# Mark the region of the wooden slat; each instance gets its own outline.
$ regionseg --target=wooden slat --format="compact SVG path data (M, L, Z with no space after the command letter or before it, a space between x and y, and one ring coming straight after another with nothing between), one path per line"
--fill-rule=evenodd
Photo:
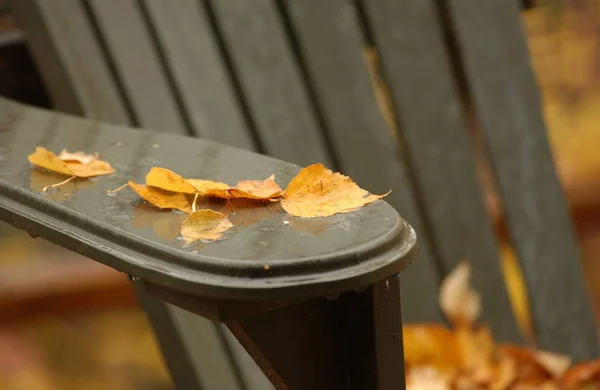
M291 47L286 39L285 29L276 9L275 2L268 0L219 0L212 2L214 12L227 46L230 50L231 57L253 117L265 152L270 155L293 163L304 165L320 162L332 167L332 160L328 153L321 130L310 103L309 96Z
M349 175L361 185L374 193L384 193L391 189L392 193L386 198L416 230L419 237L420 255L418 260L402 273L403 317L406 322L440 320L438 297L439 273L436 269L429 239L418 211L397 138L396 129L388 126L378 105L374 94L366 58L361 55L363 40L354 7L349 0L330 0L326 2L310 0L298 2L288 2L288 10L311 76L322 111L333 140L333 144L342 172Z
M363 1L381 54L383 71L388 80L405 147L436 250L448 273L463 258L470 260L473 267L473 285L481 293L485 320L491 324L495 336L500 340L521 340L511 308L500 267L497 247L491 225L486 214L476 173L473 149L466 128L437 13L434 0L408 0L400 2L392 0L383 0L375 2Z
M12 8L16 15L20 28L25 31L28 45L32 52L46 86L52 98L55 109L65 112L100 119L111 123L130 124L129 118L110 72L80 1L76 0L47 1L41 0L25 0L12 2Z
M238 367L246 390L274 390L274 386L265 375L257 364L244 348L227 327L223 326L221 329L232 352Z
M586 292L571 222L563 194L556 176L546 134L538 91L529 63L528 51L520 23L517 5L513 2L480 1L475 8L468 1L450 0L449 7L474 99L476 110L484 132L492 164L504 202L511 239L521 262L527 283L535 329L539 344L543 348L569 354L577 359L596 358L599 352L590 300Z
M189 114L195 134L206 139L250 150L256 150L250 131L246 123L227 71L204 8L199 0L181 0L170 2L162 0L146 0L145 4L156 30L157 37L165 53L165 58L169 65L186 110Z
M141 305L148 316L156 335L176 389L228 389L237 390L241 388L234 375L231 374L231 366L222 364L227 361L216 329L210 321L154 298L146 292L142 282L138 281L134 283L136 294Z
M141 126L155 130L182 134L187 133L185 125L167 78L147 28L135 0L119 0L118 5L114 2L101 0L90 0L91 9L115 66L134 112Z

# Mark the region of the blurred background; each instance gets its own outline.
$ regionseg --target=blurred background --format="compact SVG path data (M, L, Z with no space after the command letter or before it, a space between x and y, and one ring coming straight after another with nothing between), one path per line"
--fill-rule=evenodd
M148 322L137 304L127 277L111 269L0 223L0 389L171 389L170 381ZM594 300L596 318L600 320L600 196L600 155L597 151L600 144L600 0L537 0L521 15L528 38L532 62L543 96L548 132L560 178L568 198L576 225L588 285ZM48 108L52 105L9 8L0 0L0 95L33 105ZM521 313L527 310L517 268L509 248L503 248L502 259L510 290ZM490 191L489 201L492 211L496 202Z

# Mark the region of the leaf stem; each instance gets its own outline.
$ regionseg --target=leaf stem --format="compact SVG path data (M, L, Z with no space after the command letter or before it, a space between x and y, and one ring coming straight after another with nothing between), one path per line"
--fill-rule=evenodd
M67 183L77 177L78 176L72 176L67 179L59 183L54 184L43 187L42 192L47 192L49 189L58 187Z

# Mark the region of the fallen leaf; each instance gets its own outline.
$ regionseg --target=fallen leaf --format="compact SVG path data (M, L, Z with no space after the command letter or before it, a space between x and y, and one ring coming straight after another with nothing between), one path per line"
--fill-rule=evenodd
M35 152L28 156L29 162L34 165L38 167L46 169L50 171L70 176L75 176L75 174L68 168L67 164L60 159L55 154L48 150L42 147L37 147Z
M495 368L495 373L494 378L492 382L489 386L490 390L503 390L508 389L511 384L516 380L516 365L514 361L510 359L505 358L501 358Z
M430 366L434 367L440 372L446 372L456 370L460 362L460 357L457 350L455 336L451 330L439 324L412 324L403 326L404 351L405 363L412 367L421 366Z
M57 157L63 161L78 162L84 164L88 164L93 161L100 159L99 153L87 154L82 151L77 151L72 153L67 151L66 149L63 149Z
M571 365L572 361L570 357L564 355L542 350L535 350L533 353L534 357L538 363L542 365L554 378L559 378L563 376L567 371Z
M66 162L67 166L71 172L73 172L74 176L81 178L86 178L98 176L111 174L115 171L110 164L104 161L100 160L94 160L88 164L84 164L76 162Z
M290 182L284 193L282 206L289 215L307 218L327 217L333 215L353 211L388 195L373 195L362 189L348 177L338 173L334 173L322 164L318 163L309 166L301 170L297 176Z
M191 243L198 240L206 240L213 241L219 239L222 233L230 229L233 225L226 215L212 210L201 210L193 213L181 224L181 233L183 238L186 243Z
M42 191L44 192L51 188L60 186L68 182L76 177L81 178L87 178L91 177L111 174L115 172L114 168L108 163L99 159L92 160L88 163L83 163L78 160L63 160L50 151L42 147L37 147L35 152L27 157L29 162L36 166L53 172L69 176L71 176L62 182L47 186ZM70 156L67 151L62 151L67 153Z
M456 344L461 360L461 367L473 372L477 371L481 372L485 372L486 379L490 380L493 374L491 364L495 359L495 345L489 329L487 325L475 330L470 327L464 326L460 326L455 330Z
M189 199L185 194L166 191L161 189L145 185L141 185L130 181L126 184L135 191L139 196L152 205L161 209L176 209L190 214L192 211L191 203Z
M146 176L146 185L151 186L165 190L179 193L190 194L194 194L197 192L196 188L185 179L179 175L167 169L158 167L153 167Z
M600 386L600 359L599 359L588 362L579 363L568 370L561 379L561 388L570 390L575 389L584 388L584 386L597 385L593 387L589 387L596 389Z
M470 283L471 268L468 262L463 259L458 265L443 281L440 288L440 305L442 310L451 322L455 325L471 325L476 321L480 314L481 310L481 298L479 294L471 288Z
M408 370L406 378L407 389L412 390L451 390L451 380L449 375L440 373L434 368L426 366Z
M244 194L247 194L253 196L257 199L272 199L281 197L283 194L282 190L275 180L275 176L271 175L270 177L264 180L247 180L239 181L236 185L234 190L239 191Z
M146 177L146 184L155 187L174 192L190 194L198 194L202 196L208 196L226 199L243 199L266 200L277 198L282 196L282 190L277 184L274 179L274 175L264 180L248 180L240 181L234 188L225 183L215 181L199 179L187 179L167 169L158 167L153 167Z
M512 345L502 345L498 347L498 353L506 358L512 359L516 363L517 372L516 374L517 378L516 380L519 384L526 385L540 386L546 382L553 379L551 374L536 358L533 352L528 349Z

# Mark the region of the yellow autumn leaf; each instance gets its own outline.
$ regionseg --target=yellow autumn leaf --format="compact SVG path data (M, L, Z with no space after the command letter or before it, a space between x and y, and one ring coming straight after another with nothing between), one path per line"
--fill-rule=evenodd
M337 214L350 212L382 198L388 195L373 195L358 186L352 179L339 173L333 172L320 163L303 168L299 173L289 184L284 193L284 197L282 201L282 206L287 213L294 216L309 218L325 217Z
M190 200L185 194L166 191L161 189L145 185L141 185L130 181L126 184L133 190L143 199L150 204L161 209L176 209L188 213L192 213L192 208Z
M42 147L37 147L35 152L27 157L30 163L38 167L57 173L70 176L75 176L75 174L68 168L67 164L52 152Z
M188 181L179 175L167 169L158 167L153 167L146 176L146 185L177 193L194 194L198 191Z
M35 152L28 156L28 160L32 165L60 174L69 176L69 178L61 182L44 187L41 192L44 192L51 188L57 187L66 183L77 177L80 178L86 178L111 174L115 172L114 168L107 162L97 159L93 159L82 152L70 153L65 150L61 153L64 160L50 151L42 147L37 147Z
M267 200L277 198L282 196L282 191L275 181L273 175L265 180L247 180L241 181L234 187L224 183L215 181L199 179L187 179L167 169L158 167L153 167L146 177L146 184L155 187L174 192L189 194L198 194L202 196L207 196L225 199L238 199Z
M479 294L471 288L470 283L471 268L468 262L463 259L458 265L443 281L440 288L440 305L442 310L448 319L455 325L472 325L480 315L481 309L481 298Z
M206 209L197 211L191 214L187 219L183 221L181 228L181 235L186 243L192 243L198 240L206 240L213 241L219 239L223 233L233 226L225 214Z

